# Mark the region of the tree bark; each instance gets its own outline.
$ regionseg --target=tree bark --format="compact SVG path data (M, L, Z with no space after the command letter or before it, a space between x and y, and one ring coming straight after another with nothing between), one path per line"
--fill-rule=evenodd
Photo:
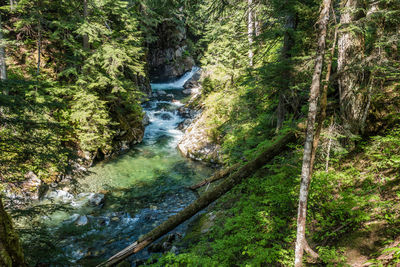
M201 196L195 201L176 215L172 216L166 221L148 233L141 237L135 242L126 248L99 265L97 267L106 266L111 266L138 252L156 240L193 216L216 200L245 179L249 177L260 168L264 166L268 162L278 155L286 148L288 144L296 139L296 136L294 132L290 132L285 135L278 138L276 142L268 148L260 155L257 158L241 167L237 172L233 173L230 177L226 179L212 190Z
M362 88L363 76L362 72L356 67L356 63L361 63L363 56L363 39L362 35L354 31L352 31L350 26L358 19L356 9L360 7L360 0L349 0L343 1L342 8L342 12L340 18L340 24L344 26L340 31L338 42L338 73L340 73L338 80L339 87L341 116L344 123L344 128L354 134L358 134L362 126L362 116L367 100L365 94L365 88Z
M26 265L21 247L18 236L15 232L12 223L10 216L7 213L4 208L1 197L0 198L0 266L11 267L17 266L20 267L25 267Z
M87 1L89 0L83 0L83 13L84 21L86 21L88 16L88 5ZM89 50L89 39L88 34L84 34L83 37L83 46L84 50Z
M5 41L3 37L2 31L2 27L1 25L2 21L1 18L1 14L0 16L0 80L3 81L7 80L7 76L6 61L5 47L4 43ZM6 88L4 92L4 94L8 94L8 90Z
M322 92L322 94L320 102L320 113L318 117L316 130L315 133L313 144L313 148L311 157L310 168L310 181L312 178L312 176L315 159L316 155L316 151L318 147L320 136L322 129L323 124L326 118L327 100L328 91L329 83L332 67L332 61L334 56L337 38L337 29L335 29L333 42L330 53L330 56L327 63L327 71L325 79L325 83Z
M240 167L240 163L238 163L226 169L221 170L216 172L213 176L199 183L189 187L189 189L194 190L195 190L202 187L206 185L214 182L224 178L228 176L235 171Z
M249 51L249 56L248 54L249 60L249 64L251 68L253 65L253 60L254 54L253 50L254 32L254 17L253 4L253 0L248 0L248 33Z
M316 120L318 100L320 89L320 85L326 41L327 27L329 20L331 0L323 0L321 12L319 20L319 34L315 64L310 91L309 108L307 122L306 138L304 148L299 199L298 215L297 222L297 235L295 253L295 267L299 267L302 266L302 261L304 250L306 246L305 232L308 194L310 181L310 166L313 147L314 129L314 125Z
M42 36L41 23L39 20L38 27L38 39L37 44L38 48L38 52L37 57L38 55L37 68L36 75L38 76L40 73L41 57L41 52L42 40Z
M288 93L290 89L291 71L291 61L292 55L291 51L295 43L292 31L296 28L295 14L290 11L286 18L285 30L284 35L283 45L281 53L281 61L283 65L281 76L281 84L279 92L278 104L277 113L277 121L276 132L278 132L281 128L285 119L286 114L287 110L286 105L287 100L286 100Z

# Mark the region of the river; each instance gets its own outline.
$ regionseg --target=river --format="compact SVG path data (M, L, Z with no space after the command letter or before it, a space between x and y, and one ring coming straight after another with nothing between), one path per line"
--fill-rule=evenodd
M197 197L192 192L184 188L209 176L213 170L203 164L183 158L175 148L184 134L176 128L183 119L177 111L183 104L179 101L184 98L182 91L184 83L199 69L195 68L174 82L151 84L153 92L162 91L174 95L174 101L159 97L153 98L148 102L144 103L143 107L150 119L150 124L146 127L143 142L115 159L97 164L89 170L90 174L76 179L75 184L63 189L54 189L46 194L46 197L33 207L37 216L21 216L17 223L22 229L22 237L26 243L31 243L26 254L33 264L39 262L45 266L94 266L136 240L140 236L181 210ZM149 258L149 252L145 250L129 259L133 267L137 259ZM183 235L188 224L184 224L175 230ZM39 216L40 220L35 228L35 222Z

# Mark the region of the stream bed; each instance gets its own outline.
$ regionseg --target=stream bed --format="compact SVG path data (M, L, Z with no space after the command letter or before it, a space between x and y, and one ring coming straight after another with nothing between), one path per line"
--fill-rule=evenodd
M40 229L43 233L34 235L30 231L34 221L32 216L21 216L17 223L22 230L21 237L32 244L27 253L30 259L40 266L94 266L132 243L141 235L147 232L181 210L197 198L193 192L185 188L209 176L214 170L203 164L183 158L175 148L184 134L176 128L184 119L179 115L178 108L183 105L179 100L183 98L182 90L184 84L199 69L195 68L174 82L152 84L153 94L157 96L142 105L151 122L146 128L143 142L112 160L100 163L89 169L89 175L75 179L76 183L61 189L53 189L47 193L44 199L34 205L35 214L40 217ZM149 258L150 254L146 249L139 253L130 257L129 261L133 267L138 260ZM187 222L173 230L183 236L187 227ZM157 91L170 95L170 100L160 96Z

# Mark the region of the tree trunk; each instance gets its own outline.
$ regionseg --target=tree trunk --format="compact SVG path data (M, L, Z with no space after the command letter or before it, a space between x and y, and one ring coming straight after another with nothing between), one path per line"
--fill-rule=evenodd
M356 64L361 63L363 56L363 39L362 35L354 31L351 31L351 25L358 19L356 9L360 7L359 0L349 0L343 1L342 8L342 13L340 17L340 24L344 26L340 31L338 42L338 73L340 73L338 80L339 85L340 103L341 116L343 120L345 129L357 135L362 127L362 117L367 101L365 94L365 88L362 88L363 76L364 76L359 67L357 68Z
M254 160L244 165L236 172L226 179L212 190L199 197L198 199L177 214L171 217L166 221L148 233L141 237L135 242L126 248L99 265L97 266L111 266L138 252L156 240L193 216L223 195L245 179L249 177L268 162L281 153L287 146L291 142L295 140L296 136L294 132L288 132L285 136L281 137Z
M87 1L89 0L83 0L83 11L84 21L86 21L88 16L88 5ZM83 37L83 46L84 50L89 50L89 39L88 34L84 34Z
M0 196L0 266L11 267L22 267L26 266L21 246L20 245L18 236L13 228L11 219L5 210Z
M297 236L295 252L295 267L299 267L302 266L302 261L304 250L306 246L305 232L306 222L307 203L310 180L310 166L313 147L314 129L314 125L316 120L318 100L319 97L321 76L326 43L327 27L329 20L329 13L331 4L331 0L323 0L321 12L319 20L319 34L315 66L310 90L309 107L307 122L306 138L305 142L301 176L297 225Z
M296 28L295 14L290 11L286 18L285 31L284 36L283 47L281 53L281 61L283 65L281 76L278 104L277 113L277 121L276 132L278 132L282 126L284 121L287 110L286 105L288 93L290 89L291 71L291 61L292 55L291 51L295 43L294 37L292 35L293 30Z
M41 57L41 50L42 42L42 38L41 33L42 35L41 27L41 23L39 20L38 29L38 39L37 44L38 48L38 52L37 57L38 55L37 68L36 75L38 76L40 73Z
M3 37L1 22L2 24L1 18L1 14L0 16L0 80L3 81L7 80L6 60L5 47L4 43L5 41ZM8 90L6 89L5 88L4 94L8 94Z
M320 111L317 123L314 139L310 165L310 179L312 179L312 175L313 171L314 163L321 133L323 124L326 118L327 100L328 91L329 83L332 67L332 62L335 52L336 43L337 39L337 29L335 29L333 42L330 53L330 56L327 63L327 71L325 79L325 83L322 92L320 103Z
M249 51L249 64L251 68L253 65L253 60L254 54L253 50L254 32L254 17L253 4L253 0L248 0L248 33Z

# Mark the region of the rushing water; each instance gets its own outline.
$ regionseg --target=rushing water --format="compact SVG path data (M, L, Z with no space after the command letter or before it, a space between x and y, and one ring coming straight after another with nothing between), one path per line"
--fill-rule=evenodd
M158 99L154 99L144 104L144 108L150 119L150 123L146 128L143 143L137 146L126 153L113 160L98 164L90 169L90 174L78 180L76 185L72 186L70 190L55 190L48 193L46 198L39 205L59 205L64 209L48 212L42 218L48 230L48 234L56 239L53 245L60 249L51 251L51 257L47 259L40 259L39 262L48 262L52 266L93 266L117 252L134 241L141 235L147 232L170 216L177 213L195 199L194 193L184 188L211 174L212 170L202 164L190 161L182 157L175 148L183 133L176 128L183 119L179 115L177 109L182 105L179 101L183 84L199 69L195 68L176 81L167 83L152 84L153 91L162 90L169 94L174 94L175 101L166 101ZM135 258L145 258L149 256L146 250L130 259L133 266ZM105 194L104 203L99 205L94 205L96 198L100 198ZM185 224L175 231L185 232Z

